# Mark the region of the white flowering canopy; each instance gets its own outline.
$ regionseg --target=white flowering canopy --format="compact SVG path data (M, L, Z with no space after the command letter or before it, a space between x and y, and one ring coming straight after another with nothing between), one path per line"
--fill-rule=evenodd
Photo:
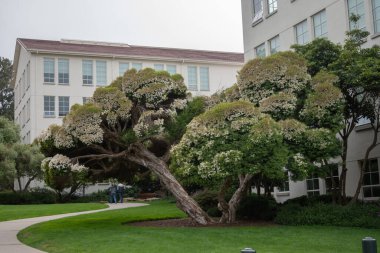
M172 166L180 176L198 178L205 181L222 179L228 176L235 176L241 173L257 174L271 170L272 175L278 174L281 178L283 175L282 169L286 162L286 149L283 144L282 136L280 126L269 117L263 114L250 102L238 101L235 102L219 104L208 111L192 120L179 144L172 149Z

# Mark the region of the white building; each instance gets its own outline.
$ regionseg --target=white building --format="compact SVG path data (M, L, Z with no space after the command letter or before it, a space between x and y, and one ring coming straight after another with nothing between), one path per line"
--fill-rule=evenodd
M221 52L182 49L135 46L124 44L67 40L55 41L28 39L17 39L14 60L14 68L12 84L15 92L15 122L20 125L22 142L31 143L45 129L52 124L60 124L72 105L84 103L88 97L91 97L96 88L100 86L106 86L130 68L140 69L149 67L158 70L165 70L172 74L176 73L181 74L184 78L189 90L195 95L209 95L217 91L230 86L236 82L237 71L243 66L243 54L239 53Z
M380 0L241 0L244 42L244 55L245 61L258 57L264 57L280 51L289 50L292 44L305 44L318 37L326 37L333 42L343 44L345 39L345 32L351 29L353 25L349 20L349 16L353 13L360 16L358 27L366 30L370 33L364 46L369 47L380 44ZM359 175L359 165L372 136L372 132L367 130L364 121L353 131L349 140L348 160L347 191L348 196L354 195ZM274 195L277 200L282 202L290 198L307 195L325 194L328 188L324 179L310 177L305 181L287 183L283 189L275 189ZM378 199L380 195L379 168L380 147L376 147L371 153L370 170L367 170L364 176L364 185L359 197L366 200Z

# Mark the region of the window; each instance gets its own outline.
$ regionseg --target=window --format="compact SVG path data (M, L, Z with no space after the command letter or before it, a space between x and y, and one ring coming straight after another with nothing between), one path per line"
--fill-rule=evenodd
M47 83L53 83L55 82L54 78L55 72L55 60L52 58L44 58L44 82Z
M209 85L209 68L207 67L201 67L199 68L200 74L200 90L203 91L208 91L210 90Z
M196 91L198 90L197 83L198 85L197 71L197 67L193 66L188 66L188 89L191 91Z
M307 187L307 195L309 196L313 196L320 195L319 188L319 178L313 173L310 177L306 179Z
M300 45L303 45L308 43L309 41L307 27L307 20L304 20L304 21L300 23L295 26L296 38L296 43Z
M93 83L93 64L92 60L83 60L82 63L82 74L83 84L88 85L92 85Z
M67 59L58 59L58 83L61 84L69 84L69 60Z
M69 97L67 96L60 96L59 99L59 116L66 116L69 111Z
M269 41L270 49L270 54L274 54L278 52L279 50L280 45L279 44L279 36L277 36L275 37Z
M372 159L370 160L369 160L367 165L365 169L363 181L363 193L365 198L372 197L380 197L380 188L379 175L378 160L376 159Z
M140 71L142 68L142 63L132 63L132 68L137 69L135 70Z
M314 36L315 38L322 37L327 37L327 24L326 11L324 10L316 14L312 17L314 29Z
M91 101L91 97L83 97L82 100L83 100L83 104L89 103Z
M261 19L263 15L263 9L262 0L253 0L253 18L252 23L253 23Z
M330 175L325 178L326 186L327 193L328 192L333 192L331 191L339 189L339 173L338 168L331 170Z
M119 76L123 76L125 72L129 69L129 63L121 62L119 64Z
M262 44L255 48L255 50L256 56L262 58L266 56L265 43Z
M268 0L268 10L269 14L274 13L276 10L277 12L277 0Z
M54 117L55 115L55 97L53 96L44 96L44 117Z
M107 62L105 61L96 61L96 71L97 85L106 85L107 81Z
M285 171L285 180L282 184L282 185L278 187L278 191L281 192L289 192L289 178L288 171Z
M164 69L164 64L154 64L154 69L157 71L163 71Z
M355 23L350 21L350 30L355 29L365 29L365 11L364 0L348 0L348 11L349 17L353 14L360 16L360 18L356 25Z
M172 75L177 73L176 69L176 65L166 65L167 72L171 74Z
M380 33L380 0L373 0L372 3L373 10L374 26L374 33Z

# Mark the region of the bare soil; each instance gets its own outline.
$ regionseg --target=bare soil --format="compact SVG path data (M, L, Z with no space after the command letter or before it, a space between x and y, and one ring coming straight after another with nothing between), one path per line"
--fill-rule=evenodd
M251 226L255 227L272 226L277 226L274 222L258 221L247 221L243 220L235 222L236 223L227 224L223 224L215 222L216 223L205 225L201 225L196 223L192 220L189 218L186 218L182 219L175 219L159 220L147 221L127 223L126 225L130 225L140 227L234 227Z

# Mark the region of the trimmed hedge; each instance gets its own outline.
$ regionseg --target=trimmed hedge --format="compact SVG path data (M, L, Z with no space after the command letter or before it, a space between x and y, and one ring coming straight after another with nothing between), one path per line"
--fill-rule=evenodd
M0 204L14 205L31 204L49 204L56 203L56 194L52 191L45 189L34 189L33 191L27 192L0 192Z
M288 203L281 207L275 219L276 223L284 225L322 225L337 226L352 227L375 228L380 228L380 218L379 214L380 210L379 204L372 204L368 203L364 204L358 204L351 206L342 206L317 202L311 205L303 206L297 203Z

